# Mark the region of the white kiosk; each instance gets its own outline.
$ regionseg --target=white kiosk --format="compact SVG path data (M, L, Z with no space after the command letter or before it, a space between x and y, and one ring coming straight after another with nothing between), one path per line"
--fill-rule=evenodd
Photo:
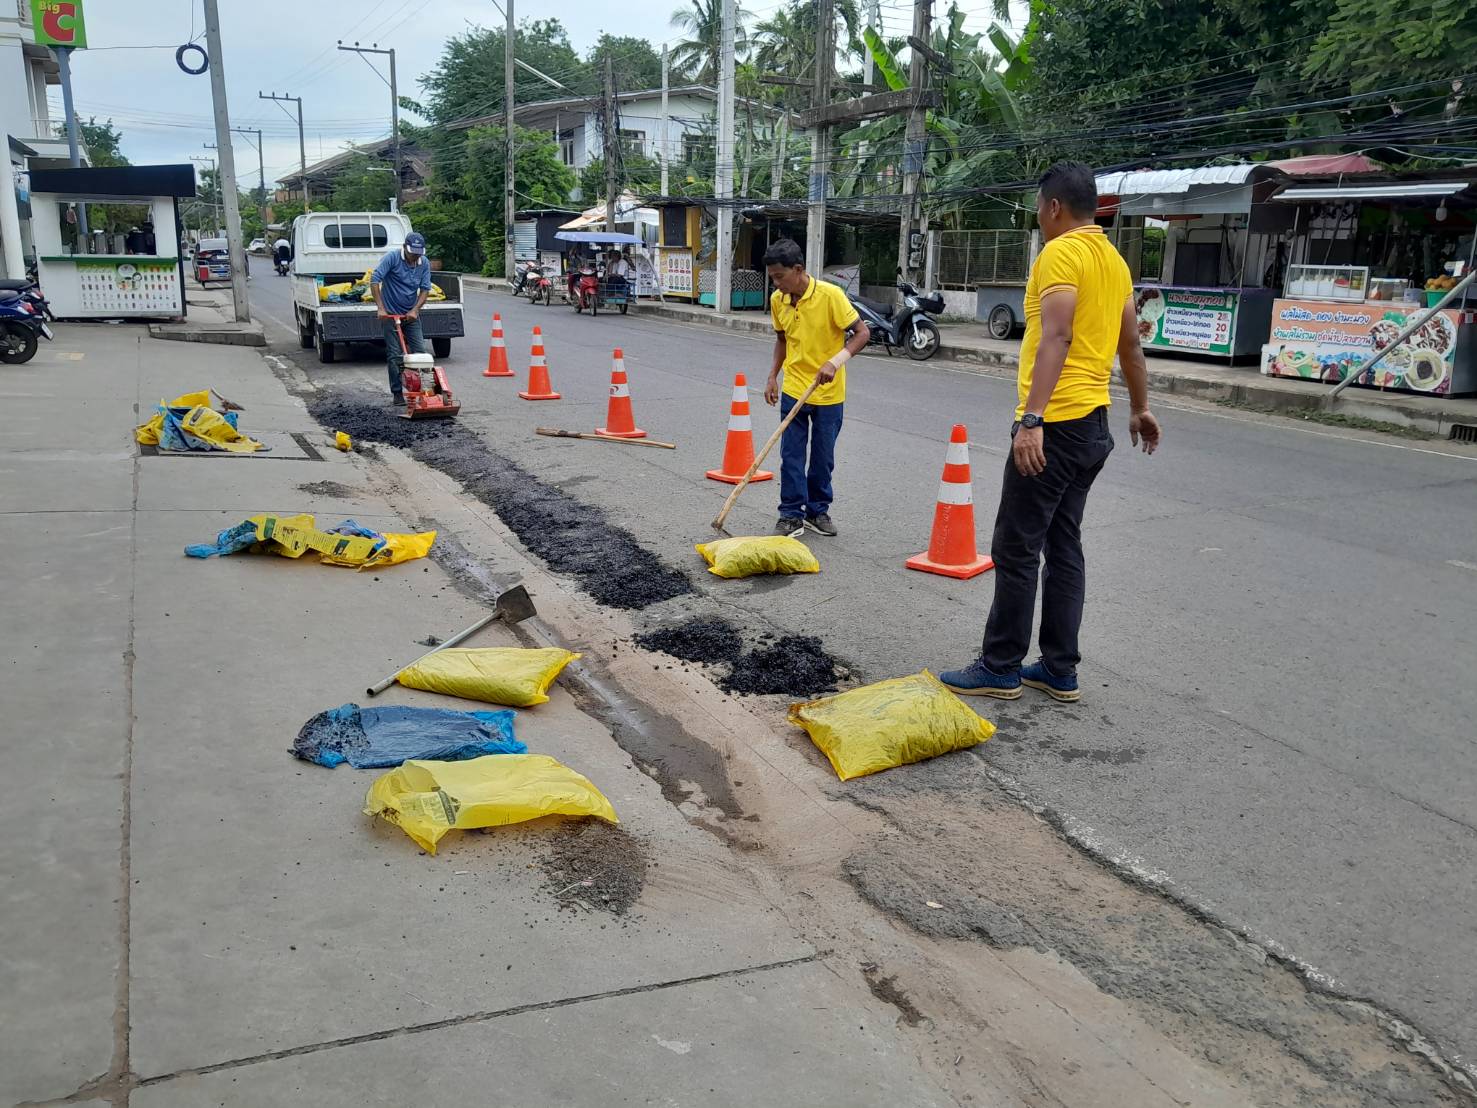
M195 196L194 165L160 165L156 166L91 167L33 170L30 176L32 224L40 284L58 318L154 318L177 319L185 315L184 276L181 255L178 198ZM69 249L62 232L68 204L134 204L148 207L152 225L150 236L136 235L125 253L79 253Z

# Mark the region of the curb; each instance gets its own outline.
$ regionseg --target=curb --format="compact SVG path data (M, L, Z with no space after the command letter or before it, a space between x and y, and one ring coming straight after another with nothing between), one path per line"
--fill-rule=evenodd
M151 323L148 328L150 337L162 340L249 347L265 347L267 342L260 324L253 324L249 329L235 330L219 330L187 329L189 325Z

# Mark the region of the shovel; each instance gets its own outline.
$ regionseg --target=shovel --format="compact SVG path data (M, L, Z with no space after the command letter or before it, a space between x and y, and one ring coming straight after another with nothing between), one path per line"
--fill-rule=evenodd
M497 595L494 612L435 647L410 664L413 665L444 649L456 646L490 624L499 620L510 625L523 621L535 615L536 611L532 601L524 586L520 585ZM398 668L393 674L366 689L367 694L372 697L388 688L406 666Z

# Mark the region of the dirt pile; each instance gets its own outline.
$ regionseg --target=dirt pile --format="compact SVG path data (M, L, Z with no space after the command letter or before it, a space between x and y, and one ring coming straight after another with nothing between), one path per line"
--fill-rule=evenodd
M742 654L743 642L739 631L726 621L719 619L692 619L683 623L636 635L635 643L644 649L664 653L685 661L712 663L730 661Z
M476 433L452 420L401 420L387 404L369 400L368 394L335 392L311 402L310 411L325 428L347 431L361 441L382 443L404 449L416 459L453 477L481 502L492 508L528 549L556 572L571 574L599 604L620 609L638 609L693 592L687 576L638 544L632 534L610 523L602 511L560 492L489 448Z
M717 682L726 691L742 694L781 694L795 696L807 696L836 690L838 677L835 662L824 650L820 639L813 636L789 635L749 650L733 660L729 673Z
M541 860L545 877L544 886L564 908L580 905L609 912L624 916L638 899L644 886L648 862L641 844L624 829L594 819L566 824L553 833L550 852Z

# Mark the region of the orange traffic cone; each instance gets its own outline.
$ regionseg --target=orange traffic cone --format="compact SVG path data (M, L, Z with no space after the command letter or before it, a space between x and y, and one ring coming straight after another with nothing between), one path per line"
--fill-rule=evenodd
M561 398L561 394L554 392L552 388L544 350L541 330L540 326L534 326L533 331L528 389L517 394L523 399L532 401L541 400L556 400Z
M993 568L995 564L990 556L977 554L966 426L957 423L953 428L942 475L928 552L906 560L907 568L963 579L971 578Z
M707 471L706 478L730 484L741 482L754 460L754 451L751 418L746 377L740 373L735 376L723 463L721 468ZM773 479L773 472L759 470L754 473L751 482Z
M507 358L500 314L495 313L493 317L491 340L487 367L482 376L487 377L515 377L516 375L510 368Z
M647 432L635 426L631 399L626 375L623 365L623 354L621 348L615 348L614 353L606 427L597 427L594 433L606 436L633 439L646 437Z

